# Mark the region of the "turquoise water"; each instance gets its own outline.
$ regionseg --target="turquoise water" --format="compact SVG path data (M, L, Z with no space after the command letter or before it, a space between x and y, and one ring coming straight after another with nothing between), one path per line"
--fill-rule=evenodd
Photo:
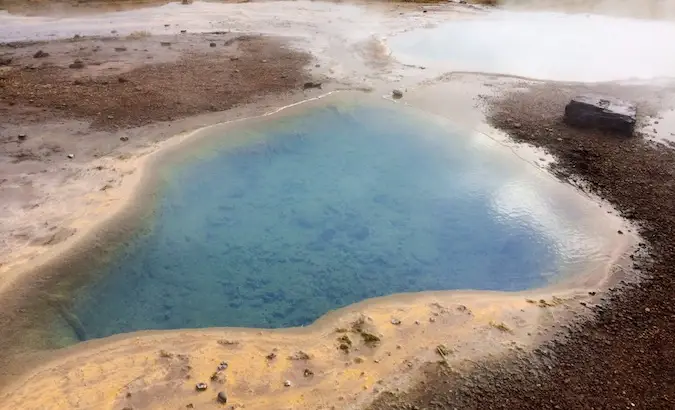
M559 272L570 255L525 212L508 214L495 198L507 186L531 188L539 182L511 166L518 159L503 160L504 152L485 149L473 139L441 124L428 122L395 109L366 106L343 109L327 106L263 125L222 137L246 142L226 146L213 143L189 159L166 166L151 225L119 249L113 262L106 266L99 278L77 293L72 309L90 338L143 329L162 329L219 326L276 327L307 325L326 312L367 298L401 292L453 289L519 290L543 285Z

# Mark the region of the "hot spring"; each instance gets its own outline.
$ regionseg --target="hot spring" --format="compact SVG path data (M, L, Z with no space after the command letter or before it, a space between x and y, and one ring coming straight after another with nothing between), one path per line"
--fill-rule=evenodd
M181 151L180 157L157 164L157 184L146 199L151 212L101 266L93 266L85 285L72 292L66 311L52 322L53 333L74 342L73 322L80 340L145 329L166 329L226 326L271 328L307 325L329 311L369 298L404 292L463 289L514 291L550 285L605 265L612 257L596 227L585 222L585 216L597 211L599 206L483 134L460 132L445 120L391 103L346 102L332 98L246 123L208 130L209 135Z

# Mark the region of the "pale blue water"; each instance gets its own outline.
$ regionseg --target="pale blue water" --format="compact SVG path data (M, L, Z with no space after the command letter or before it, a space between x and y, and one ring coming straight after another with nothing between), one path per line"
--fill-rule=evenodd
M520 290L545 284L548 277L557 273L567 255L525 215L507 215L495 205L494 194L506 184L531 184L499 157L505 154L477 149L474 140L440 125L423 122L398 110L361 106L343 113L332 107L317 108L263 129L268 134L236 147L210 146L211 153L171 166L160 191L152 227L122 248L114 262L105 268L105 275L77 294L73 308L90 338L137 330L219 326L276 327L307 325L327 311L372 297L401 292L450 289Z

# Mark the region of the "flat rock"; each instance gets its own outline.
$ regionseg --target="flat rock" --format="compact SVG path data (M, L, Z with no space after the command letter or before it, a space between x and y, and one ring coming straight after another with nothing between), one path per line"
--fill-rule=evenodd
M599 129L612 131L625 136L632 136L634 131L637 113L637 106L635 103L601 95L589 94L578 96L572 99L565 108L564 122L575 127Z

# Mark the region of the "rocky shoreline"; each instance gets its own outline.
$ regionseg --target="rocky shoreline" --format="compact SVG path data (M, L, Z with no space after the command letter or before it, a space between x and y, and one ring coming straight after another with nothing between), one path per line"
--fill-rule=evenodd
M626 218L634 223L645 243L640 243L642 252L632 255L634 266L644 278L634 283L622 282L621 286L602 294L598 304L587 304L593 319L560 330L556 340L545 344L531 354L515 351L505 359L482 361L474 364L472 373L462 375L443 365L431 365L427 368L425 380L406 394L385 393L369 408L373 410L396 409L617 409L621 408L670 409L675 406L675 310L671 298L675 290L675 192L675 150L640 136L627 139L606 133L573 128L562 123L565 104L588 87L540 84L525 90L511 91L488 100L489 120L493 126L508 133L512 139L544 149L558 158L552 169L560 178L607 200ZM615 92L633 91L616 86Z

